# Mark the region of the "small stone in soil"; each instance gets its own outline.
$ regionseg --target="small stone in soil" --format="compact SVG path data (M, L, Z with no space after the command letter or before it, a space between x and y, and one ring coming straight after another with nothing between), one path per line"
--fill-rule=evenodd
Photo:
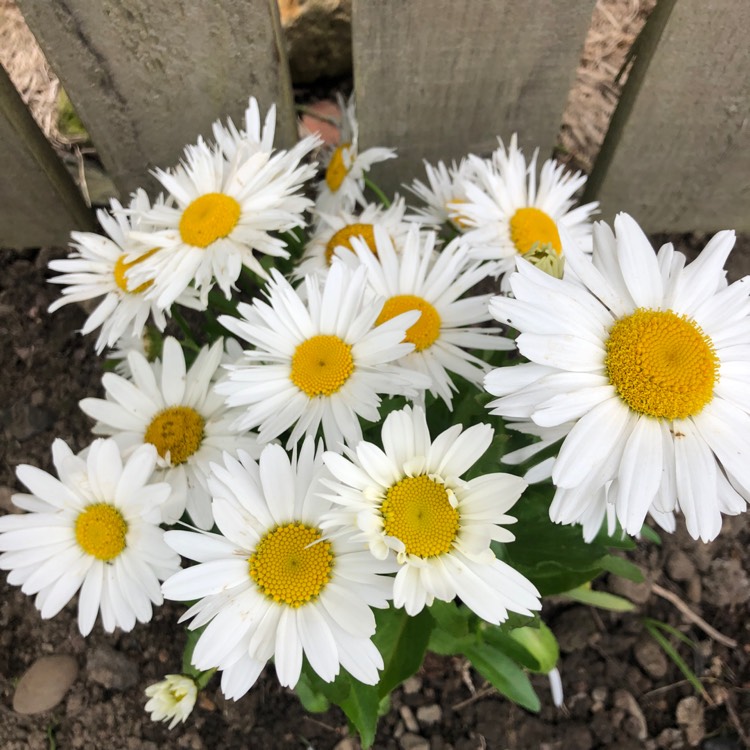
M676 718L677 722L683 729L687 743L692 747L698 746L705 735L704 707L701 700L694 695L681 699L676 708Z
M35 661L20 679L15 691L13 701L13 709L19 714L34 714L49 710L58 704L62 699L75 680L78 674L78 663L72 656L66 655L43 656Z
M427 739L419 735L410 732L404 734L399 741L400 745L403 750L430 750L430 744Z
M646 720L642 710L632 694L625 690L616 690L614 696L614 705L623 710L628 714L631 721L626 722L623 727L628 734L640 740L645 740L648 736L648 730Z
M416 715L419 723L424 726L429 726L440 722L442 718L442 710L439 705L435 704L426 706L422 706L417 709Z
M667 573L673 581L688 581L694 577L696 573L696 567L684 551L678 549L671 553L666 564Z
M138 683L138 666L124 654L108 646L101 646L92 650L88 656L86 668L89 679L107 689L118 690L127 690Z
M666 656L660 646L650 637L644 637L635 644L634 651L636 660L643 670L650 676L655 679L661 679L666 675L668 667Z

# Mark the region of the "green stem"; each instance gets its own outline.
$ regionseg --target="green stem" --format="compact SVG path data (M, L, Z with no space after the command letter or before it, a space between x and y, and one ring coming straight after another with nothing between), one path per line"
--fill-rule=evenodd
M384 207L388 208L391 206L391 202L382 190L372 181L368 177L364 177L364 181L366 186L373 192L383 205Z

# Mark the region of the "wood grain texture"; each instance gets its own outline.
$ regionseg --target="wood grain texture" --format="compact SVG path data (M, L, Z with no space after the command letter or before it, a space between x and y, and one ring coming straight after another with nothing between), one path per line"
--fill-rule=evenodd
M88 230L94 227L93 217L72 179L31 116L4 70L0 66L0 163L3 169L0 173L0 248L29 248L50 245L66 245L71 229Z
M610 221L619 210L631 213L648 232L714 231L727 228L750 231L750 47L747 42L747 30L750 26L750 4L743 0L715 0L709 4L697 0L677 0L659 38L646 43L654 46L636 59L608 137L591 175L589 196L601 200L603 219Z
M506 140L517 130L520 144L528 154L538 145L544 158L551 154L595 2L586 0L573 3L544 0L473 0L466 2L443 0L353 0L353 59L362 148L375 145L398 147L399 160L376 172L376 178L393 190L400 182L423 176L422 161L453 160L469 152L487 153L497 146L496 135Z
M280 39L278 9L275 0L95 0L19 0L18 5L60 79L118 189L126 195L139 186L154 190L155 182L146 172L155 166L168 167L176 163L184 146L201 134L209 136L213 120L230 116L239 124L250 95L258 97L263 112L275 101L278 108L277 143L288 145L297 139L287 60Z

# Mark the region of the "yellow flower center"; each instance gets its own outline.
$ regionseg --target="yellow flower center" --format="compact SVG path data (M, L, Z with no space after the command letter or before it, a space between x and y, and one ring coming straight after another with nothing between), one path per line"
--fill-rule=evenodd
M372 253L377 257L377 249L374 234L374 228L372 224L354 223L346 226L336 232L327 243L325 251L325 256L327 264L331 264L334 253L336 247L344 247L350 251L354 252L351 240L355 236L365 241Z
M86 553L102 561L109 561L117 557L126 548L126 534L129 526L118 509L107 503L99 503L88 506L77 518L75 524L75 533L77 542Z
M330 542L320 541L321 533L318 529L299 523L290 523L271 530L261 539L252 555L248 558L249 574L264 595L274 601L296 608L316 599L330 580L334 559Z
M713 398L713 387L717 379L719 362L710 339L692 320L669 311L662 311L638 308L634 313L617 321L612 328L606 344L605 366L610 381L623 401L634 411L654 417L671 420L682 419L698 414Z
M386 535L399 539L405 546L406 553L424 558L435 557L450 551L459 529L459 512L450 504L447 490L443 485L425 475L414 477L406 477L389 488L380 509L384 522L384 531Z
M310 398L317 396L330 396L343 386L354 371L354 363L351 352L351 346L335 335L321 335L312 337L298 345L292 358L290 380Z
M143 283L134 289L129 289L126 277L126 271L134 266L150 257L160 249L158 248L153 248L139 257L130 262L125 262L126 253L121 254L116 261L113 271L114 279L117 286L124 292L132 294L137 294L141 293L150 287L154 281L148 280Z
M240 204L233 198L221 193L209 193L199 197L190 203L184 210L180 219L179 226L180 235L185 244L205 249L217 240L228 236L238 223L241 211Z
M440 335L441 320L439 314L431 304L422 298L414 295L397 295L386 300L376 322L377 326L405 312L412 310L419 310L421 315L417 322L407 329L404 341L414 344L416 351L422 351L430 347Z
M339 190L345 178L349 171L344 156L344 152L349 156L350 143L345 143L338 147L333 153L326 170L325 179L330 191L335 192Z
M531 250L535 245L550 245L559 255L562 251L561 240L554 220L547 214L539 209L532 207L517 209L510 221L510 233L512 241L520 254L524 254Z
M168 453L171 465L175 466L183 463L198 450L204 437L205 419L191 407L175 406L166 409L158 413L152 420L145 432L144 442L153 444L162 458L167 458Z

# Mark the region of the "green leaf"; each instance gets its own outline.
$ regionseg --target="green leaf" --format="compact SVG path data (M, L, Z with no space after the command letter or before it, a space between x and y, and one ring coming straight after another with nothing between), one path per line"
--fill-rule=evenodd
M627 599L610 593L596 590L584 585L565 593L566 596L576 601L602 609L621 612L632 611L635 609L635 605Z
M644 524L640 532L640 536L644 539L653 543L661 547L662 541L660 535L652 528L648 525Z
M468 608L461 606L454 601L446 602L435 600L429 609L431 615L435 622L435 628L457 638L465 637L469 632L469 623L475 615Z
M338 703L351 723L359 733L361 742L363 748L370 748L374 740L378 721L381 696L379 695L378 686L365 685L349 675L350 690L347 697L342 701Z
M434 625L434 621L428 609L423 609L418 615L411 617L402 609L376 610L377 629L373 640L384 659L384 668L381 674L378 689L380 697L387 695L397 686L420 668Z
M526 673L509 657L498 648L488 643L483 643L465 650L465 655L472 663L473 667L501 693L523 707L534 712L538 712L540 708L540 701L534 690Z
M498 649L530 671L537 672L541 671L541 666L537 657L522 644L518 642L509 634L504 632L499 628L495 626L491 626L480 632L485 641Z
M601 559L600 564L604 570L622 577L637 583L644 582L644 577L642 571L637 565L621 557L614 555L606 555Z
M522 645L527 652L531 653L538 662L539 667L536 671L546 674L556 667L559 657L559 646L556 638L551 630L545 623L540 621L538 627L529 627L517 628L510 633L510 638ZM524 664L527 668L532 669L529 665Z
M294 689L300 701L306 710L312 713L321 713L326 711L330 706L330 702L324 694L315 690L306 674L302 673L298 682Z

